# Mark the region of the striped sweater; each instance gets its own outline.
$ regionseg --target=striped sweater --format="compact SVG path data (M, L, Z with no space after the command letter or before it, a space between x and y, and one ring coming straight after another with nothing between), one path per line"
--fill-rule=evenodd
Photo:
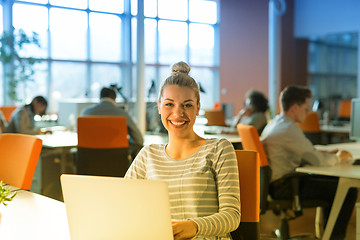
M193 239L231 239L229 232L235 230L239 224L240 220L240 197L237 162L233 146L230 142L224 139L207 139L205 143L191 156L181 160L176 160L169 157L165 151L165 144L154 144L144 147L138 155L127 172L125 177L130 178L159 180L168 181L172 220L176 221L191 219L198 225L198 235Z

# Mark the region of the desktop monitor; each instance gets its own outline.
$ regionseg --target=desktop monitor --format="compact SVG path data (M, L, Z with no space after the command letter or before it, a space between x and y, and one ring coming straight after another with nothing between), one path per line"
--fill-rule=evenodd
M360 98L354 98L353 100L352 98L351 107L352 107L350 121L351 126L350 133L350 138L351 140L360 141Z

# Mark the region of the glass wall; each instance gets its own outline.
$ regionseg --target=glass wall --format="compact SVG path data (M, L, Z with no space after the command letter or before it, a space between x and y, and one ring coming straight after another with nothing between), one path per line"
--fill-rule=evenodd
M312 37L309 41L308 54L308 81L314 96L312 97L318 100L322 103L322 107L321 111L327 111L332 119L336 119L338 105L341 99L349 99L357 97L357 91L358 39L358 33L342 33L340 34L334 34L323 36Z
M137 84L135 70L136 64L137 18L137 0L23 0L14 2L12 7L13 17L11 21L4 24L13 25L15 31L22 29L28 34L35 32L39 35L41 48L26 48L20 53L22 58L32 57L36 59L34 80L18 84L17 93L22 102L28 102L36 95L44 95L49 99L51 112L57 112L59 101L69 98L98 98L101 87L116 84L122 87L124 95L132 101L136 100ZM145 82L145 95L149 101L154 100L160 84L170 73L170 65L178 61L187 61L193 69L190 73L202 86L206 92L202 94L202 108L210 108L219 97L216 89L218 78L218 51L216 42L218 30L218 4L216 0L144 0ZM6 94L0 90L0 104L2 104Z

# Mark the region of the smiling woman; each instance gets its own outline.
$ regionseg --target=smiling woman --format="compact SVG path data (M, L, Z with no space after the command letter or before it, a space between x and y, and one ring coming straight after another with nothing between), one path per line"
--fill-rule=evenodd
M126 178L161 180L168 182L174 236L174 240L185 239L221 239L226 240L231 239L230 232L237 228L240 220L240 199L237 163L234 149L231 143L225 139L205 139L199 136L194 132L193 127L200 108L200 100L199 87L195 80L189 76L190 66L182 61L172 65L172 74L163 82L158 100L158 108L163 124L168 131L169 139L168 144L152 144L143 148L137 156L126 174Z

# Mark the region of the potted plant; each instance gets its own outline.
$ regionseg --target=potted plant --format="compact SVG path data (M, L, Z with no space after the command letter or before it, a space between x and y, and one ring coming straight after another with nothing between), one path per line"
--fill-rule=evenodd
M39 39L39 35L35 32L31 32L33 33L28 35L21 29L16 31L13 33L8 33L4 32L0 39L0 59L3 63L5 67L6 76L8 79L8 91L7 91L9 98L15 102L22 100L18 99L17 92L18 83L22 82L33 81L34 69L34 64L40 61L36 59L31 57L20 57L21 53L28 48L41 48Z
M3 186L3 182L1 180L0 183L0 205L2 204L6 206L8 201L12 201L15 196L16 196L17 192L13 193L10 197L10 189L11 191L10 187Z

